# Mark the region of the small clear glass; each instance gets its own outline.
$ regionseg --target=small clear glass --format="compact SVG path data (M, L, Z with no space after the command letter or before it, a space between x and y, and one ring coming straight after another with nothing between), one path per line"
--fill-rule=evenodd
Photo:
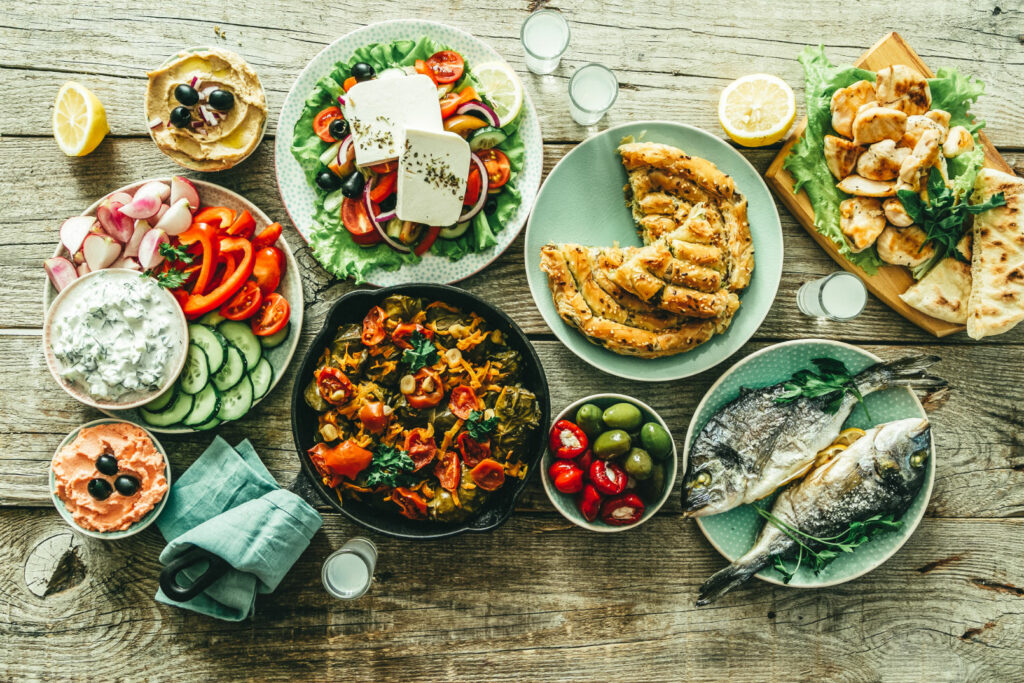
M575 122L583 126L591 126L599 122L615 102L618 92L618 83L614 72L603 65L595 63L588 63L576 70L569 82L570 113Z
M839 271L822 278L808 282L801 286L797 294L797 304L801 312L807 316L825 318L836 321L844 321L853 319L861 313L866 305L867 295L865 286L857 276L846 271Z
M556 10L546 9L532 12L524 22L521 29L521 41L525 54L525 62L528 69L538 75L550 74L559 66L560 60L569 45L570 31L568 23L562 14Z
M355 599L364 595L371 585L378 554L375 544L369 539L362 537L356 537L351 539L341 548L329 556L325 561L322 568L322 582L328 593L339 599Z

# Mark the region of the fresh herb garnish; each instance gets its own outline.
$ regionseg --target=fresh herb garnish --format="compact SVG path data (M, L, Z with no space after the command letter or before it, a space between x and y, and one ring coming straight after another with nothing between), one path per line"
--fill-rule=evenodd
M409 340L413 348L405 350L402 356L402 361L409 365L411 371L416 371L424 367L434 364L437 360L437 349L433 343L421 332L417 330L412 333Z
M495 431L499 419L495 416L485 420L483 411L472 410L465 424L467 430L472 438L478 441L485 439Z
M187 265L192 263L195 257L184 247L179 245L175 246L167 242L159 244L159 253L170 261L176 261Z
M773 567L782 574L784 583L788 584L803 562L806 554L809 567L818 574L842 553L849 553L882 532L899 529L903 521L895 519L892 514L884 515L878 514L862 521L852 522L846 530L830 537L817 537L807 534L779 519L763 508L755 505L757 513L771 523L797 543L798 551L795 566L791 571L780 556L774 556ZM818 550L814 550L807 542L812 542L823 546Z
M170 269L162 272L151 269L142 273L142 277L150 277L156 280L157 284L162 287L169 289L175 289L183 286L188 279L188 274L183 271L176 269Z
M820 374L811 370L803 369L794 374L791 380L784 383L784 392L774 399L776 403L791 403L802 397L812 398L819 397L826 397L825 411L830 414L837 413L847 392L856 397L867 413L863 397L855 382L855 375L849 372L843 362L830 358L816 358L811 361L818 367Z
M415 465L408 453L392 446L380 444L374 448L372 460L366 472L365 485L369 487L381 485L392 487L407 486L415 483L415 479L412 475Z

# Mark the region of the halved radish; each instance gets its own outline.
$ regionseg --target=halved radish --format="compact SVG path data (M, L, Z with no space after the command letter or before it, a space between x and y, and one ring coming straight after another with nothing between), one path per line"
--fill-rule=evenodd
M74 265L67 259L62 257L55 257L44 260L44 268L51 282L58 292L61 291L77 279L78 275Z
M107 199L114 201L120 202L122 205L127 204L132 201L132 195L125 192L115 192L108 196Z
M183 198L188 200L190 210L193 214L198 211L200 204L199 194L194 184L189 180L181 176L173 176L171 179L171 189L169 201L171 205L175 204L178 200Z
M141 186L135 193L135 197L141 195L145 196L150 195L155 195L162 202L170 198L171 188L168 184L161 181L150 181Z
M121 208L121 212L133 219L149 219L155 216L161 207L162 201L159 196L152 191L145 193L139 192L136 193L131 202Z
M133 235L125 247L124 252L124 257L137 257L139 252L139 247L144 236L152 227L147 221L141 219L135 221Z
M102 270L118 259L122 250L121 245L111 237L92 233L85 238L82 249L86 261L91 271Z
M83 261L82 263L77 266L77 273L79 277L83 276L92 271L89 267L88 264Z
M96 217L106 234L123 243L130 239L134 228L134 220L122 211L125 207L118 202L108 199L100 204L96 211Z
M79 251L85 238L97 224L97 218L90 216L76 216L66 220L61 226L60 231L60 236L61 242L71 255Z
M163 204L160 209L157 213L155 217L147 220L152 225L159 221L166 213L171 207L167 204Z
M162 229L154 228L145 233L139 246L138 255L138 260L143 269L148 270L158 265L165 259L164 255L160 251L160 245L171 242L166 234Z
M154 229L159 229L165 232L169 235L177 235L183 233L190 227L192 219L192 215L189 209L189 203L187 198L179 198L170 208L154 225Z
M113 268L122 268L134 270L141 270L140 264L136 259L122 256L110 266Z

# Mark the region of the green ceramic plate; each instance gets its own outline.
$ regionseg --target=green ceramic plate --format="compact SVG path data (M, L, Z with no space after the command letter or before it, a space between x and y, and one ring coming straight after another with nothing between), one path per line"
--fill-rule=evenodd
M559 339L580 358L605 372L625 378L646 381L664 381L691 376L712 367L730 357L752 336L764 319L774 299L781 275L783 255L781 226L776 206L760 175L739 152L715 136L691 126L669 122L649 121L622 125L607 130L578 145L556 165L541 188L527 226L525 247L526 271L532 295L545 320ZM549 242L611 247L616 240L622 246L641 245L622 191L628 179L616 150L622 138L629 135L638 140L666 143L709 160L734 179L740 192L748 198L748 213L755 250L755 267L750 286L741 294L741 305L727 332L686 353L657 360L621 356L587 341L582 335L561 320L556 311L547 284L547 276L540 269L540 248Z
M852 371L858 372L882 359L855 346L827 340L797 340L773 345L748 356L732 367L709 389L693 415L686 437L683 461L688 462L689 450L699 431L718 410L738 396L740 387L763 387L787 380L799 369L814 369L812 358L828 357L840 360ZM935 468L934 436L927 478L918 495L906 512L900 529L874 538L850 553L843 553L817 576L807 567L801 567L788 585L793 587L814 588L834 585L854 579L880 566L908 540L922 519L933 488ZM730 562L750 550L764 523L749 504L721 514L697 519L698 525L711 544ZM906 388L895 388L873 393L864 398L871 420L860 406L854 410L844 426L865 429L884 422L913 417L927 417L923 407L912 391ZM773 569L764 569L756 576L769 583L782 584L781 575Z

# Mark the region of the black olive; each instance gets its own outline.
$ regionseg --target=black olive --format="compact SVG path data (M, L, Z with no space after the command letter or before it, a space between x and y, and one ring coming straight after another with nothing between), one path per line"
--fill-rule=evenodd
M192 113L186 106L178 106L173 109L170 114L170 123L175 126L181 128L189 125L192 119Z
M316 178L317 185L326 192L331 192L341 187L342 179L334 173L328 170L325 170L318 174Z
M132 476L126 475L121 475L116 478L114 485L117 490L121 495L128 496L134 495L138 490L140 486L139 480Z
M110 496L113 490L110 484L104 479L97 478L90 480L87 486L88 493L96 500L105 500Z
M329 125L329 135L337 141L342 140L348 135L349 129L349 123L344 118L336 118Z
M230 91L219 89L210 93L208 101L211 107L219 111L229 111L234 105L234 96Z
M496 211L497 207L497 200L492 197L485 202L484 209L485 213L492 214Z
M181 104L188 107L196 105L199 100L199 95L195 88L187 84L180 84L175 88L174 93L175 99Z
M97 458L96 463L95 461L96 468L100 473L111 476L116 475L118 470L118 463L115 457L110 454L103 454Z
M392 211L395 207L397 202L397 193L392 193L387 197L379 204L380 212L383 213Z
M363 62L358 62L351 67L351 76L355 78L357 82L362 82L374 78L375 74L375 70L370 64Z
M354 171L343 179L341 189L344 196L348 198L359 198L364 190L365 182L364 176L358 171Z

